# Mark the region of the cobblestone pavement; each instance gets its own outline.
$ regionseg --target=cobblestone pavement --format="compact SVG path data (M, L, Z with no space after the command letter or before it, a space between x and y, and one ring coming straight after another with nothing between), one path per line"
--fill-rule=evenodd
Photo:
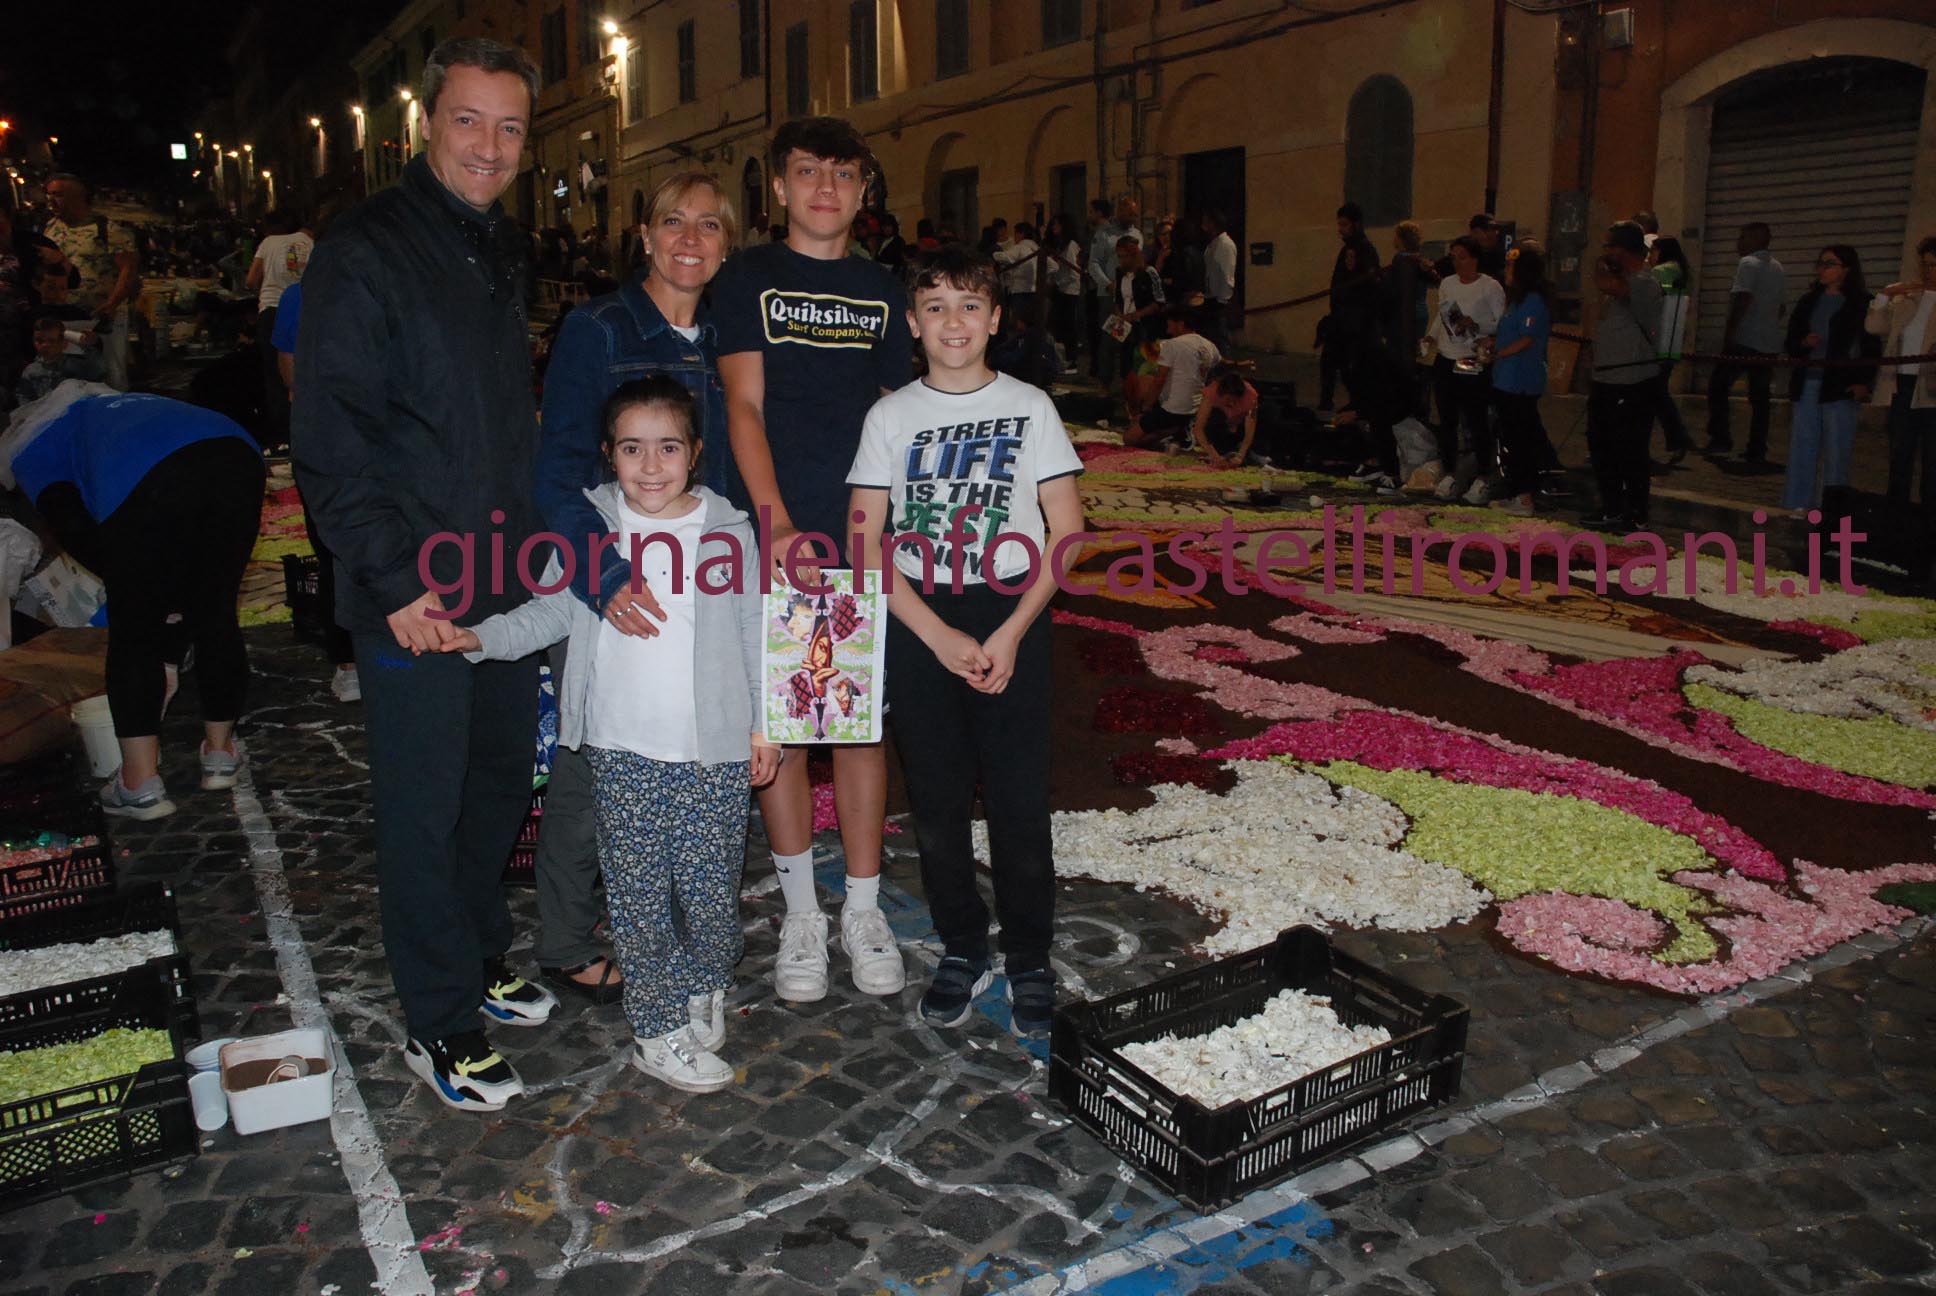
M0 1291L65 1296L407 1292L589 1293L1051 1291L1064 1283L1113 1292L1337 1292L1874 1293L1927 1290L1935 1280L1931 1096L1936 1078L1928 1037L1936 1005L1936 935L1922 923L1853 942L1768 982L1699 1005L1563 976L1502 950L1478 926L1425 935L1345 933L1340 947L1472 1006L1470 1053L1458 1102L1389 1140L1206 1218L1178 1206L1045 1102L1043 1061L1009 1037L997 993L958 1035L937 1035L913 1013L929 951L910 841L889 837L888 900L916 977L900 997L872 1000L840 981L822 1004L781 1008L766 989L779 905L764 867L748 869L748 948L725 1049L741 1083L711 1097L674 1094L623 1065L620 1012L570 1004L548 1029L497 1033L533 1093L488 1119L447 1111L407 1074L378 936L359 713L329 701L320 656L275 626L250 632L260 684L247 722L253 778L235 794L185 791L192 730L179 714L166 737L181 813L122 832L124 876L178 887L207 1033L269 1032L319 1009L342 1038L368 1125L353 1116L244 1139L225 1129L186 1167L0 1215ZM1068 991L1106 994L1189 964L1206 921L1162 898L1088 883L1064 886L1057 957ZM515 892L524 959L534 921L531 893ZM822 878L838 879L837 843L822 841Z

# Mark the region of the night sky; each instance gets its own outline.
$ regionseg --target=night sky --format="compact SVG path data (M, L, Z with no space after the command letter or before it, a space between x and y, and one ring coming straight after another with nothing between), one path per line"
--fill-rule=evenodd
M160 185L170 179L169 142L190 142L193 119L210 100L226 97L232 83L225 50L245 3L229 0L20 0L4 5L8 17L0 26L0 114L26 139L60 137L54 153L60 165L109 186ZM252 7L269 11L273 45L261 55L281 63L300 58L309 45L305 29L369 4L259 0ZM9 136L6 153L19 156L22 139ZM403 0L383 6L394 13Z

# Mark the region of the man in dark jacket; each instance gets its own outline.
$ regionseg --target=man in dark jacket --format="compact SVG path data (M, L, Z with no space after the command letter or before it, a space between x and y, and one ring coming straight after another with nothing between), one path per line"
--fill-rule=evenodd
M1342 245L1334 262L1329 291L1329 316L1324 320L1319 409L1331 409L1336 375L1355 366L1357 349L1376 344L1375 315L1381 264L1377 251L1364 232L1364 212L1357 202L1347 202L1337 209L1337 229Z
M337 619L353 636L367 721L385 949L409 1029L406 1062L445 1103L463 1110L497 1110L524 1087L481 1032L479 1016L507 1025L540 1025L557 1001L503 967L513 930L498 879L529 802L537 699L536 660L474 664L440 649L453 630L521 602L527 595L516 572L478 574L472 556L508 563L539 528L531 490L537 431L525 324L528 242L497 201L516 173L536 93L537 73L524 52L482 38L445 41L427 62L421 96L430 141L399 181L341 218L307 270L293 414L293 453L299 486L337 566Z

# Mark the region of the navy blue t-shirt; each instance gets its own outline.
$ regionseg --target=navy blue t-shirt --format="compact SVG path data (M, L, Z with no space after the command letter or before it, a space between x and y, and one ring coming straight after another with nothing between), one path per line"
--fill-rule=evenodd
M906 294L898 278L877 263L852 255L832 261L807 257L780 243L748 247L729 259L712 282L711 308L721 356L758 351L763 355L765 427L781 498L797 529L827 534L845 552L847 477L857 451L864 417L883 389L897 390L913 378ZM735 464L728 475L727 494L734 503L752 512L752 502Z

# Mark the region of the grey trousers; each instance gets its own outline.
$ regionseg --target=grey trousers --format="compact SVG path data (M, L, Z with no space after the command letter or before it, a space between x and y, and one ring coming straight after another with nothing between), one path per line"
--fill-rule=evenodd
M592 769L584 751L560 747L555 751L535 855L536 886L540 928L535 953L540 967L569 968L584 964L604 954L592 934L604 907L593 892L599 873Z

